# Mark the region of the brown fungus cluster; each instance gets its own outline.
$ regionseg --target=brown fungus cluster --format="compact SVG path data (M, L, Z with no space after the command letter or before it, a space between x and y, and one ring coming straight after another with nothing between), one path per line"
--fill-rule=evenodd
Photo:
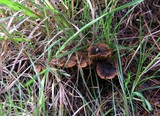
M102 79L112 79L117 75L117 71L116 69L113 61L109 59L111 54L111 51L109 47L104 43L100 43L102 44L96 44L89 47L87 51L88 51L88 54L84 52L79 52L76 54L72 54L72 55L68 61L66 60L68 59L67 57L63 57L58 60L53 59L51 62L53 63L51 64L57 65L61 67L70 68L76 66L80 66L81 68L85 68L90 65L93 64L93 61L96 65L96 69L98 76Z
M56 65L60 67L71 68L75 66L80 66L81 68L85 68L89 65L92 64L92 61L89 61L89 59L87 53L79 52L77 54L73 53L75 54L72 54L70 58L69 58L66 56L59 59L53 59L51 60L51 64Z
M100 43L102 44L97 44L89 47L88 50L88 55L94 62L95 60L97 64L96 65L96 70L99 77L103 79L110 79L114 78L117 74L117 72L113 61L111 60L109 60L110 54L111 56L111 51L109 47L104 43Z

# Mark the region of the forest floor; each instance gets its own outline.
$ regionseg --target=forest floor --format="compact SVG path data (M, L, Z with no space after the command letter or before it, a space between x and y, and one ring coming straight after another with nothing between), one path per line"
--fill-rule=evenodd
M69 115L84 116L88 116L95 115L100 116L105 115L136 116L140 115L145 116L160 116L160 0L134 0L138 2L130 0L112 0L107 2L107 0L78 0L66 0L61 1L57 0L53 1L44 0L44 3L40 1L26 0L16 2L8 1L0 1L0 90L0 115L33 115L35 116L40 115L71 116ZM111 55L106 60L113 62L117 72L116 76L112 79L103 79L98 75L96 66L100 62L105 64L104 59L99 59L90 63L90 59L88 52L88 47L103 43L107 44L111 51ZM87 60L87 66L83 67L82 64L85 56ZM112 71L110 66L103 67L108 68L109 73ZM107 70L102 67L103 73ZM72 66L68 66L70 61Z

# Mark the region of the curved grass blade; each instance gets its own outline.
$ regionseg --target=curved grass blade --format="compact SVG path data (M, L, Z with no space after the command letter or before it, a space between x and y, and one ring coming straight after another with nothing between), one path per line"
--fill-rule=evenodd
M138 92L134 92L133 94L141 98L142 101L145 108L147 105L148 110L151 111L153 110L151 105L147 99L140 93Z
M2 0L4 1L0 0L0 5L4 5L8 7L13 10L18 11L24 11L24 14L28 16L36 18L41 17L33 11L26 7L16 2L14 2L10 0Z

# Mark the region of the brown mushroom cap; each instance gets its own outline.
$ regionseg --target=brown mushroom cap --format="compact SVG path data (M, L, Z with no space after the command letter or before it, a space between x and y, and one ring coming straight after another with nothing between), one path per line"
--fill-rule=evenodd
M111 52L110 48L108 47L109 46L104 43L100 43L102 44L97 44L93 45L88 48L88 55L91 59L95 60L99 59L97 60L104 59L105 59L110 56Z
M117 74L117 72L115 67L112 61L106 60L101 60L103 61L99 61L97 64L96 70L99 77L103 79L113 79Z
M69 68L73 67L77 64L77 60L75 54L72 54L72 55L69 60L66 58L64 59L66 60L61 61L64 63L62 63L65 68Z
M92 60L89 60L87 53L82 52L78 52L78 58L79 64L77 61L78 64L76 65L80 64L78 65L82 68L86 68L87 66L92 64Z
M69 60L66 64L65 62L63 66L65 66L65 68L70 68L76 65L76 62L71 60Z

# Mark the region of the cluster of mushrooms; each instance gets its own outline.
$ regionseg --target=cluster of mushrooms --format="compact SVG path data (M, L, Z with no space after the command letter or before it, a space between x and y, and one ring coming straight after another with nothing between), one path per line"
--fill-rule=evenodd
M51 61L53 62L51 63L58 65L60 67L71 68L75 66L80 66L82 68L86 68L90 65L94 65L96 66L96 70L98 75L101 79L113 79L117 74L117 70L116 70L114 62L110 59L111 51L109 47L104 43L100 43L102 44L96 44L89 47L87 51L88 51L88 53L80 52L72 54L72 55L68 61L67 62L67 57L63 57L58 60Z

